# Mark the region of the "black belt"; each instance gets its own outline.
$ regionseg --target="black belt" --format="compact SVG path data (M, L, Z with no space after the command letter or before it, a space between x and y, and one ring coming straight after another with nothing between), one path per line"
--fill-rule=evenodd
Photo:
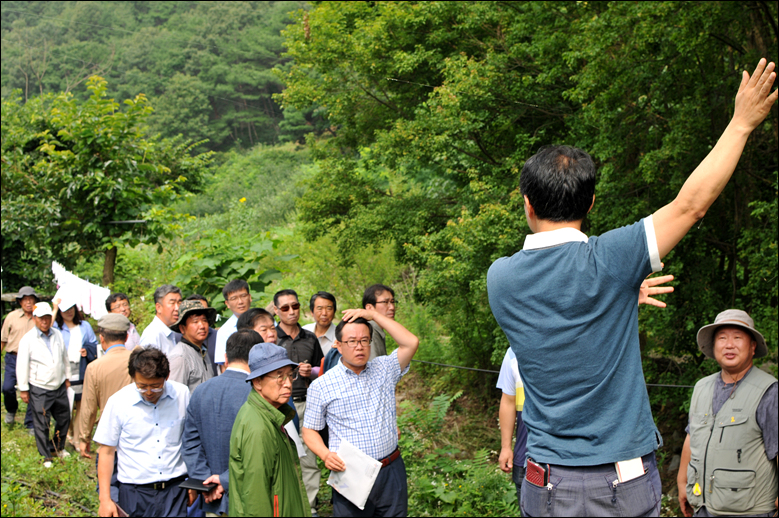
M145 484L126 484L129 485L133 485L137 488L160 490L168 488L172 486L177 485L187 479L187 475L182 475L182 476L172 479L165 481L158 482Z
M295 397L292 398L294 402L305 402L306 400L306 396L304 395L305 396Z

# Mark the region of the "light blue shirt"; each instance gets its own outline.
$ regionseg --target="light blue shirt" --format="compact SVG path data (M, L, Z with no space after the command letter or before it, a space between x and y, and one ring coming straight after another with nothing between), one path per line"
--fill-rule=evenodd
M408 372L410 365L401 371L396 349L390 356L382 356L368 362L364 370L358 375L343 365L342 360L325 375L314 380L308 388L304 427L315 430L322 430L326 424L329 428L329 450L338 451L342 438L376 460L386 458L396 449L398 442L397 430L395 389L402 376Z
M226 351L226 342L229 337L237 331L237 322L238 318L234 313L217 332L216 342L214 356L214 362L220 365L225 363Z
M50 329L48 334L44 334L40 329L36 327L35 329L36 329L38 335L43 341L51 353L51 346L50 339L51 335L51 331Z
M122 483L145 484L169 480L187 474L187 469L182 456L182 435L190 393L187 386L173 381L166 381L162 395L155 405L144 400L133 382L110 397L102 414L94 438L95 442L103 445L117 447L118 479Z
M170 351L181 339L180 333L174 332L156 316L152 322L145 328L140 340L140 346L157 348L167 355Z

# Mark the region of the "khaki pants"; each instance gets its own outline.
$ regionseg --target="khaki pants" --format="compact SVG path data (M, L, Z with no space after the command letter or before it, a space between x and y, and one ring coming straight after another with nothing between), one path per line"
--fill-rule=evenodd
M316 499L319 488L321 473L317 465L316 455L304 444L306 456L300 458L301 467L303 482L306 489L307 495L312 512L315 512ZM301 429L303 426L306 408L306 401L299 402L293 401L297 411Z
M78 401L74 401L73 412L71 416L70 427L68 434L68 437L72 442L75 446L79 446L80 442L79 436L80 438L79 413L81 400Z

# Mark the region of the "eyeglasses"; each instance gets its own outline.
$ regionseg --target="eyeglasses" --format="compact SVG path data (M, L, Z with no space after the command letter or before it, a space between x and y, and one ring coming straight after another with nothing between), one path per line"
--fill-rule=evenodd
M142 387L136 384L136 390L142 394L147 392L150 391L153 393L161 393L164 389L164 387L157 388L155 387L150 387L146 386Z
M250 298L250 294L246 293L243 293L243 294L232 296L227 299L228 302L235 302L239 300L245 300L249 298Z
M364 338L360 340L357 340L353 339L342 342L340 342L346 344L349 348L353 349L357 347L358 344L361 345L366 348L370 346L371 340L368 338Z
M390 299L382 301L377 301L375 305L382 304L397 305L397 300L393 298L394 299Z
M290 305L285 305L278 308L281 312L286 312L290 310L290 308L293 310L299 310L301 306L299 303L294 303Z
M283 385L286 380L294 381L298 379L299 373L298 369L293 370L293 371L286 375L278 374L280 375L266 375L270 379L275 380L278 385Z

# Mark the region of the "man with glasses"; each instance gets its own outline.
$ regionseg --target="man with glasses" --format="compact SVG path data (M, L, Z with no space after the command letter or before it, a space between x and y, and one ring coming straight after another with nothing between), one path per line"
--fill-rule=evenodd
M182 299L181 290L177 287L169 284L165 284L157 288L154 293L155 308L156 314L154 319L144 330L141 336L140 346L156 348L167 355L172 348L180 341L181 335L169 328L178 318L178 309Z
M337 452L343 440L380 462L382 466L362 511L337 491L333 491L333 516L406 516L408 509L408 493L405 467L398 448L395 389L402 376L407 373L412 359L418 349L419 339L398 323L375 310L353 309L345 311L341 322L336 328L336 347L343 353L340 362L326 375L314 381L309 388L308 410L303 427L303 440L312 451L324 461L325 467L333 471L343 471L347 468ZM369 322L375 320L398 343L398 349L388 356L382 356L369 361L372 328ZM319 432L326 424L329 429L329 445L325 445Z
M248 356L248 365L250 372L245 381L251 383L252 390L236 417L230 441L229 478L230 493L229 516L311 516L306 491L301 480L296 447L284 428L293 418L294 412L286 404L293 391L293 385L299 374L297 363L290 360L284 348L268 343L255 344Z
M394 320L397 302L395 298L395 294L393 289L383 284L374 284L366 289L363 296L362 304L364 309L377 312L391 320ZM371 319L370 324L373 330L370 354L370 361L377 357L386 355L385 333L381 326Z
M240 279L234 279L226 284L222 291L225 303L232 313L231 317L224 324L217 332L214 360L216 364L220 366L220 369L223 373L225 369L226 345L227 339L235 332L238 319L241 315L251 307L252 300L247 281Z
M187 511L188 493L178 485L186 479L187 469L182 456L182 434L190 392L185 385L167 379L170 372L168 359L160 350L152 347L134 349L128 363L128 371L133 383L121 389L109 398L98 425L94 440L100 444L98 465L99 495L99 516L119 516L117 504L130 516L185 516ZM111 500L110 485L115 455L117 459L118 479L120 483L118 502Z
M316 336L299 325L300 305L297 293L289 288L278 292L274 296L275 311L280 321L277 329L278 339L277 344L285 349L291 361L298 363L299 367L299 377L293 382L292 391L292 396L300 421L305 420L306 402L306 394L311 381L318 376L320 363L324 356ZM310 505L312 515L316 516L316 500L321 474L313 454L306 450L307 455L301 458L301 464L304 482Z
M123 293L112 293L106 300L105 305L108 312L122 315L129 319L131 313L131 309L128 296ZM140 336L135 325L131 321L127 336L125 346L128 351L132 351L136 346L140 345ZM98 350L98 356L102 356L99 348Z

